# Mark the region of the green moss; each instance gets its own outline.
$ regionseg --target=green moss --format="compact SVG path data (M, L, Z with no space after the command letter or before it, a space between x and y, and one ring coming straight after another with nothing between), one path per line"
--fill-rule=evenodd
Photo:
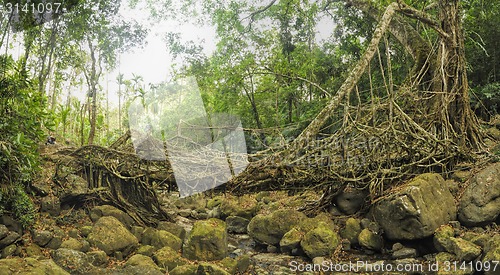
M336 232L332 231L330 227L326 224L321 222L316 228L310 231L305 235L303 240L301 241L301 245L305 253L312 259L316 257L325 256L330 256L335 250L339 243L339 237Z
M434 245L438 251L448 251L451 249L451 245L450 238L455 236L454 235L454 229L452 226L448 225L444 225L435 230L434 237L433 239Z
M183 256L192 260L207 260L205 261L221 260L227 256L227 239L226 224L224 221L213 218L206 220L198 221L194 224L193 228L187 237L183 249Z
M161 249L153 253L153 257L152 257L155 262L160 268L164 268L170 270L172 270L177 267L185 265L189 262L187 260L183 259L179 253L171 248L167 246L166 246Z

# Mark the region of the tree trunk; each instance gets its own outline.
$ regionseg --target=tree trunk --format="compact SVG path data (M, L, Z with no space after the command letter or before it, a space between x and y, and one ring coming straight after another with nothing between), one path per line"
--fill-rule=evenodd
M101 69L98 70L97 67L100 66L101 58L100 54L98 59L96 56L96 49L92 44L92 42L89 38L88 44L90 51L91 63L91 67L90 72L84 73L87 79L87 83L89 87L89 94L88 96L92 98L90 108L90 117L89 115L90 123L90 129L89 133L88 144L91 145L94 143L95 134L96 130L97 104L97 87L101 72Z
M435 73L433 87L436 94L430 112L437 113L439 117L435 122L437 129L447 127L441 131L441 138L446 139L451 139L459 144L464 150L468 147L479 149L482 143L478 120L472 112L470 105L469 91L466 66L464 39L461 18L461 12L459 4L460 0L439 0L439 15L442 29L449 37L449 39L441 38L438 54L437 66Z

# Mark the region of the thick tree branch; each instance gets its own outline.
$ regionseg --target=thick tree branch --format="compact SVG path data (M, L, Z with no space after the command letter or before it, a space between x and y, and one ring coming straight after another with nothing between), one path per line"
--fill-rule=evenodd
M290 148L292 152L296 152L301 148L305 147L310 138L316 136L320 129L328 119L333 111L340 105L344 97L349 94L358 82L378 48L381 39L386 32L398 6L397 3L392 3L387 8L379 22L379 23L373 35L372 39L363 56L358 62L356 66L352 69L347 78L336 94L327 105L291 144ZM288 154L287 158L294 158L294 154Z
M399 10L402 14L411 18L416 19L425 24L430 26L432 28L437 32L438 32L441 37L449 41L451 41L451 37L442 29L439 22L434 20L426 13L418 10L414 8L399 0L398 0Z

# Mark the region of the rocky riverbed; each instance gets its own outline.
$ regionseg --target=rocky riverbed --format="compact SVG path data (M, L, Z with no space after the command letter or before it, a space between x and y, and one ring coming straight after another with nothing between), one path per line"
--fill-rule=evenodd
M40 207L36 224L31 230L24 230L8 214L2 217L0 227L0 274L255 274L368 274L375 272L382 274L473 274L478 271L487 274L500 274L500 235L498 226L500 210L500 163L494 163L474 172L467 170L456 172L450 180L444 180L439 174L422 174L395 188L369 206L365 203L370 195L364 190L347 188L333 200L329 211L309 216L297 210L300 206L318 199L319 195L314 190L290 196L287 192L263 192L236 197L231 195L198 195L180 199L176 193L165 193L161 196L162 204L174 222L162 221L153 227L140 226L125 212L111 205L86 205L82 206L62 204L52 190L55 186L48 177L42 177L35 187L38 195L33 198ZM73 193L86 181L76 175L69 179L74 186ZM51 174L48 166L46 173Z

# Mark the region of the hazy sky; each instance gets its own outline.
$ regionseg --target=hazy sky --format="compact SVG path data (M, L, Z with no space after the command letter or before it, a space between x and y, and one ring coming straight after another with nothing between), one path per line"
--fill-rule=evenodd
M131 52L121 54L119 66L107 75L108 85L110 94L114 94L118 89L116 82L116 78L119 72L123 74L125 79L131 79L133 74L138 75L143 77L143 82L146 86L150 83L156 84L170 79L171 69L173 62L172 58L169 54L167 43L165 41L165 37L168 32L177 31L181 33L184 39L198 41L204 40L204 51L208 56L215 48L215 30L209 27L201 28L198 26L187 24L182 25L176 22L149 23L148 17L149 13L149 9L138 5L133 11L124 3L121 8L120 12L125 19L137 20L140 23L147 24L149 31L146 40L146 47L133 49ZM105 89L106 76L102 81L102 85Z

